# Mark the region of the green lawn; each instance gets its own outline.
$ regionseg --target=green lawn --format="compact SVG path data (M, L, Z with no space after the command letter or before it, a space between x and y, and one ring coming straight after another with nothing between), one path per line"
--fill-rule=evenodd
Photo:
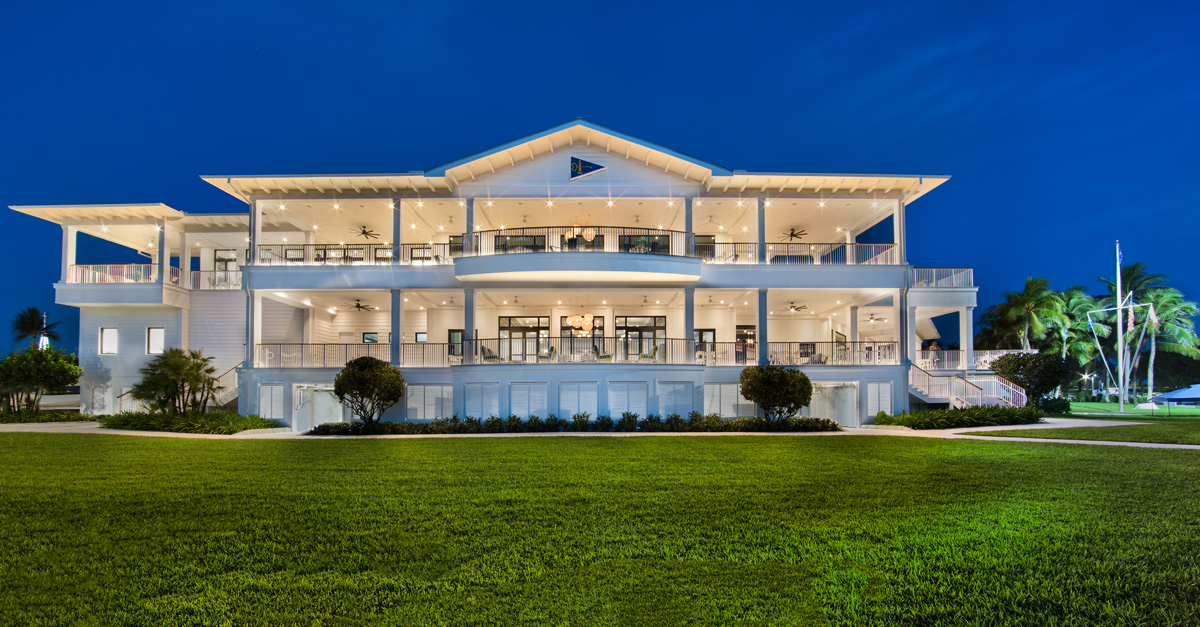
M191 440L88 435L2 433L0 439L0 624L244 625L377 624L657 625L662 624L999 625L1180 625L1200 623L1200 458L1197 452L877 436L356 440Z
M1072 427L1053 429L1027 429L1007 431L969 432L973 435L1062 439L1119 441L1200 445L1200 420L1193 418L1154 419L1137 416L1129 419L1146 424L1121 426Z
M1129 403L1125 405L1127 414L1134 414L1142 416L1165 417L1169 416L1192 417L1200 417L1200 408L1195 407L1163 406L1158 410L1135 410L1136 404ZM1072 412L1081 413L1119 413L1119 403L1079 402L1071 402Z

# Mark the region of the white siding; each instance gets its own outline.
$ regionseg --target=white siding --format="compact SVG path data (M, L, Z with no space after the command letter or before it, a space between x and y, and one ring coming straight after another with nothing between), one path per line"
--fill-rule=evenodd
M165 307L80 307L80 335L79 358L86 375L100 375L112 377L130 376L140 379L139 369L145 366L154 356L145 354L147 327L160 327L164 328L166 348L181 347L181 330L183 315L180 309ZM110 327L118 329L118 349L116 355L99 355L99 331L100 327Z
M246 332L246 295L240 292L208 292L198 291L191 293L189 317L189 349L200 349L205 356L213 357L213 365L220 374L244 360Z
M565 382L559 384L559 409L560 417L568 418L578 413L587 413L594 417L598 415L598 382Z
M304 323L305 311L295 307L265 298L262 300L261 329L261 343L269 344L282 343L304 343Z
M614 419L620 417L623 412L632 412L644 417L647 413L648 384L644 382L611 382L609 386L609 408L610 414Z
M658 394L658 414L663 417L674 414L685 417L693 410L693 386L691 382L659 382L657 386Z
M464 409L465 417L486 418L499 415L499 383L465 383L464 388Z
M510 414L525 418L533 416L543 417L547 416L548 383L521 383L510 383Z

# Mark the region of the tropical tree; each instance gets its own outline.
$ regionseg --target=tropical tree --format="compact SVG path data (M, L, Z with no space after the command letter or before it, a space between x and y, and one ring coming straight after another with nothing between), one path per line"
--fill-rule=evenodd
M1135 305L1144 302L1149 291L1164 287L1166 275L1159 273L1150 273L1142 262L1121 266L1121 304L1117 301L1115 281L1100 277L1100 281L1108 288L1109 293L1101 302L1106 307L1113 307ZM1129 332L1125 332L1123 345L1118 345L1114 348L1121 354L1119 358L1126 366L1125 376L1119 378L1118 382L1119 393L1124 397L1128 396L1133 378L1128 374L1137 372L1148 329L1146 312L1126 313L1122 320L1122 324L1129 323ZM1142 331L1137 330L1140 325Z
M774 421L796 415L800 410L811 402L813 386L807 375L800 371L779 366L751 366L743 369L740 375L740 381L742 396L759 407L768 421Z
M219 384L215 375L216 369L211 364L212 358L203 356L200 351L187 351L177 348L169 348L140 370L143 378L132 387L130 393L135 399L145 402L151 411L173 414L183 414L189 412L204 412L214 396Z
M1123 296L1133 295L1134 302L1140 302L1146 291L1164 286L1167 278L1165 274L1148 272L1144 263L1138 262L1122 266L1121 270L1122 292ZM1109 293L1105 301L1107 306L1115 306L1116 285L1114 281L1102 277L1098 278L1108 289Z
M7 412L27 411L36 413L43 393L60 393L68 387L77 383L82 373L75 356L58 350L51 346L44 349L32 346L25 350L13 352L0 361L0 410Z
M58 321L47 324L45 318L45 314L35 307L28 307L18 312L14 319L12 327L15 341L19 342L27 338L31 340L31 344L36 345L40 338L44 337L51 341L58 341L60 337L54 328L62 322Z
M1059 312L1051 318L1050 325L1052 329L1050 347L1059 353L1062 359L1073 362L1089 371L1098 354L1099 349L1096 343L1096 337L1108 337L1112 329L1103 316L1094 316L1089 320L1089 312L1098 309L1097 300L1081 286L1074 286L1063 292L1059 292L1055 294L1060 304Z
M1196 348L1198 343L1193 317L1200 314L1200 309L1195 302L1185 300L1181 292L1173 288L1156 288L1144 292L1144 301L1152 305L1155 317L1147 315L1143 317L1143 324L1149 324L1150 347L1147 376L1148 382L1148 397L1154 396L1154 370L1157 351L1160 346L1163 350L1193 357L1200 357L1200 351Z
M334 378L334 393L341 402L349 406L351 410L363 423L370 424L378 422L386 410L397 403L403 397L405 389L404 379L399 369L386 362L370 356L364 356L349 361Z
M1008 303L988 306L979 317L979 330L974 340L975 349L986 350L1011 348L1020 345L1020 335L1018 327L1008 319Z
M1021 348L1025 350L1031 350L1030 339L1043 339L1047 330L1047 324L1061 312L1061 304L1051 287L1049 280L1043 277L1030 277L1026 279L1024 289L1020 292L1005 292L1005 318L1018 325Z

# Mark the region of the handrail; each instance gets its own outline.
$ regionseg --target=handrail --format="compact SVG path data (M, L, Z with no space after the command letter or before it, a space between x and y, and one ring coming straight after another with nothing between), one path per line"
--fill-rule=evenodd
M227 290L240 290L242 286L242 272L238 270L218 270L214 271L190 271L190 289L204 291Z
M478 231L466 234L472 244L472 255L477 256L554 252L572 252L589 253L600 252L679 256L694 256L694 233L654 228L602 226L550 226L546 227L523 227Z
M236 380L236 369L242 366L244 361L239 362L217 377L217 391L214 395L214 405L224 405L237 394L238 388ZM232 375L232 386L227 379Z
M386 343L325 344L320 343L266 343L257 345L255 367L266 368L340 368L355 358L369 356L385 361L390 361L392 344ZM458 344L442 343L401 343L400 368L448 367L462 362L462 346Z
M257 264L264 266L376 266L397 264L402 265L450 265L452 257L461 255L461 245L446 243L411 243L407 244L359 243L340 243L336 244L265 244L257 246Z
M912 287L973 287L973 269L967 268L912 268Z
M105 284L128 283L154 283L157 279L157 264L97 264L93 265L70 265L67 283L78 284Z
M770 265L807 266L832 265L899 265L897 244L867 244L837 242L833 243L784 243L767 245L766 263Z
M794 365L852 366L871 365L900 365L899 346L897 342L877 342L867 341L849 342L815 341L813 342L768 342L769 360L772 365Z
M464 341L464 351L469 360L463 363L492 365L546 363L623 363L696 364L698 360L695 341L690 339L664 338L650 338L642 339L607 337L594 338L578 337L540 337L536 338L489 338Z

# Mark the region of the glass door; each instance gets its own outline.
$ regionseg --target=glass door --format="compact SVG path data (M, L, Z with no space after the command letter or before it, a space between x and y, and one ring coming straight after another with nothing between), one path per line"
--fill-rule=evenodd
M548 355L549 347L549 317L512 317L507 316L498 318L499 338L499 356L502 360L514 362L535 362L539 355Z

